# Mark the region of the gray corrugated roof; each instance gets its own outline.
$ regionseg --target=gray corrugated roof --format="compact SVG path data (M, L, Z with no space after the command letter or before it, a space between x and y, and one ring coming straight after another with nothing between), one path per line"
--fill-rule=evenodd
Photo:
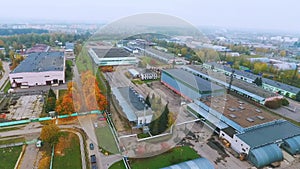
M300 88L295 87L290 85L275 81L270 79L264 78L262 78L263 83L265 83L269 85L273 86L277 88L280 88L289 92L294 93L298 93L300 90ZM262 77L260 76L256 75L252 73L247 72L235 69L235 74L246 77L250 79L254 80L258 77ZM225 70L229 72L232 72L233 69L227 66L224 66L214 62L210 62L212 63L206 63L210 65L214 65L216 69L217 67L224 70Z
M272 122L268 125L259 125L262 127L255 127L247 129L248 130L244 133L236 135L239 138L249 145L250 145L251 148L257 147L276 142L277 140L281 140L289 138L298 135L300 135L300 127L297 126L287 121L283 120L277 120L279 121Z
M221 87L201 78L181 69L168 69L162 71L165 72L172 76L174 78L188 84L193 87L193 88L198 90L202 92L207 91L223 90L224 88Z
M97 54L98 58L107 58L124 57L128 57L132 54L130 53L124 49L123 48L119 48L111 47L113 48L101 49L93 48L92 50Z
M112 88L112 91L118 101L129 121L136 121L138 116L140 116L141 112L140 114L139 111L147 110L145 108L146 104L142 102L139 98L142 97L137 93L135 94L133 90L129 87L119 87L117 88ZM145 112L146 114L147 115L152 114L152 112L150 108Z
M45 52L41 53L33 53L28 55L26 59L21 62L12 72L13 73L31 72L35 72L54 71L63 71L64 67L64 53L62 52Z

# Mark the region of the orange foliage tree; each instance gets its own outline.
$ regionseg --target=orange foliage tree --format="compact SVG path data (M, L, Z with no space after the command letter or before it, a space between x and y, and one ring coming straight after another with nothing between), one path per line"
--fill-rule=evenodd
M84 72L81 76L82 88L84 99L85 104L87 109L87 111L96 110L103 110L105 109L107 105L107 101L105 96L104 96L99 88L96 78L92 73L91 71L86 71L88 72Z
M80 102L80 96L78 92L77 93L77 88L75 84L73 82L69 82L68 85L68 89L66 93L62 97L57 100L56 107L56 112L61 115L66 114L71 114L77 111L79 111L81 103Z

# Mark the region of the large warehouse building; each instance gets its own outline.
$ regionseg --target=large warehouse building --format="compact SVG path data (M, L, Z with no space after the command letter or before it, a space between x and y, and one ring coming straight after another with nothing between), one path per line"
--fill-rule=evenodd
M295 97L298 92L300 92L300 88L295 87L287 84L275 81L270 79L264 78L262 78L262 88L264 89L275 93L279 93L283 95L287 96L291 98ZM233 69L227 66L223 66L217 63L213 62L211 63L207 63L203 64L204 67L223 73L228 76L230 76L233 70L235 71L235 72L233 76L234 78L242 80L249 83L253 83L253 82L256 78L260 78L261 76L256 75L252 73L246 72L244 71Z
M161 81L163 84L172 90L186 99L191 101L198 98L213 95L222 95L225 93L225 89L208 81L201 78L181 69L168 69L166 70L162 70Z
M41 85L56 85L65 83L65 60L63 52L45 52L41 53L35 53L29 54L27 58L20 63L9 75L10 81L13 87L25 87Z
M132 65L137 64L137 59L135 56L124 49L123 48L109 47L104 47L100 48L92 48L88 51L90 55L93 59L95 63L99 66L113 66L128 65Z
M230 147L239 154L246 157L252 164L258 168L268 165L274 162L279 162L283 160L283 149L292 155L296 154L300 154L300 127L297 126L285 120L279 119L277 116L273 115L258 107L241 100L239 98L229 95L201 98L187 105L188 111L202 118L205 118L208 123L219 135L219 137L229 143Z

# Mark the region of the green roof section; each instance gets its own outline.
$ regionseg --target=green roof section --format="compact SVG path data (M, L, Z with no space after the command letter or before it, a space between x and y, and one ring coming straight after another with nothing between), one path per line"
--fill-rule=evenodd
M173 165L168 167L162 168L160 169L214 169L214 167L212 163L208 160L205 158L199 158L192 160L188 161Z
M295 136L297 137L294 137L284 140L284 143L282 144L282 148L286 150L289 153L293 155L298 154L300 153L300 136Z
M251 147L254 148L262 146L269 144L274 143L280 140L284 140L290 138L300 135L300 127L297 126L288 121L284 120L278 120L262 124L247 128L244 133L236 135L236 136L242 140Z
M250 152L248 156L249 161L255 166L258 168L260 168L270 164L274 162L281 161L283 160L283 154L280 148L275 144L271 144L265 146L250 150Z

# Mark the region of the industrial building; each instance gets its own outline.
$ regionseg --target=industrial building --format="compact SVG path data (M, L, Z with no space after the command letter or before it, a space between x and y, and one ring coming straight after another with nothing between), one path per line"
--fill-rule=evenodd
M45 44L37 44L35 45L30 48L26 50L25 54L27 55L32 53L36 53L47 52L50 50L50 46L49 46Z
M109 47L106 47L102 48L92 48L88 50L88 52L93 59L95 63L99 66L112 66L129 65L133 65L137 64L137 59L135 56L124 49L123 48Z
M214 169L214 167L212 163L208 160L205 158L196 158L198 159L191 160L177 164L167 167L161 168L164 169Z
M146 104L142 95L138 93L131 87L118 87L116 88L112 88L112 92L119 104L126 117L133 125L135 127L141 128L142 127L149 124L152 120L153 112L149 105Z
M162 70L161 79L161 83L163 84L172 90L186 99L191 101L195 99L212 95L222 95L225 93L225 89L208 81L201 78L181 69L165 69L167 70Z
M267 99L271 99L277 97L278 94L268 91L260 87L259 87L252 83L250 84L240 79L233 79L231 87L231 91L232 91L246 98L254 101L259 103L263 105L264 103ZM230 81L230 77L228 76L223 75L221 72L217 72L200 65L193 65L189 66L182 66L182 69L192 73L195 75L224 87L229 88Z
M155 71L149 69L145 69L141 71L140 74L140 79L143 80L154 80L158 79L158 73Z
M32 53L27 56L25 60L24 60L9 74L9 78L12 85L12 87L25 87L41 85L56 85L65 83L65 60L63 52L44 52L42 53Z
M214 129L221 139L226 141L232 149L242 156L245 156L257 169L275 162L279 162L283 160L283 156L282 149L293 155L300 153L300 127L297 126L285 120L279 119L276 116L269 113L258 107L241 100L239 98L229 95L225 95L223 96L218 96L202 98L195 100L187 105L187 110L201 118L205 118L209 126Z
M226 76L230 76L231 75L233 70L234 70L234 78L242 80L249 83L253 83L253 81L257 78L258 78L262 77L248 72L243 71L230 68L231 67L221 65L215 62L210 62L212 63L206 63L202 65L206 68L212 69L215 71L220 72L226 75ZM295 87L290 85L275 81L270 79L264 78L262 78L262 83L263 81L262 88L269 91L270 91L274 93L279 93L282 95L283 95L287 96L291 98L295 97L298 92L300 92L300 88Z

